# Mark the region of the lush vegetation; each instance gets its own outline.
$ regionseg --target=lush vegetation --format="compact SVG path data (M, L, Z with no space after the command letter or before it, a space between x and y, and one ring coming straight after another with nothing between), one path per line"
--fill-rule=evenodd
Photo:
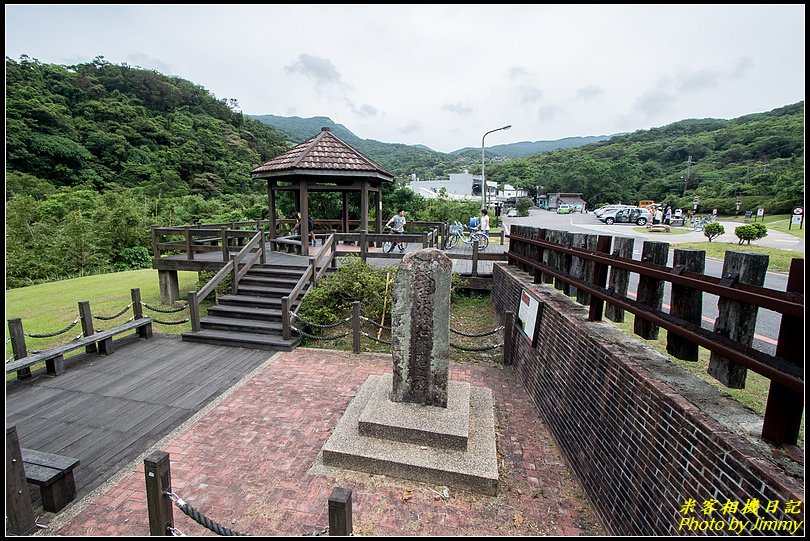
M741 199L741 212L762 207L769 213L789 212L794 206L804 206L804 101L769 112L750 115L731 120L705 119L686 120L655 129L640 131L576 149L561 150L493 164L487 168L488 179L541 192L581 192L590 206L595 207L602 203L635 202L645 199L671 203L675 207L691 209L696 195L701 209L718 208L721 214L735 214L737 196ZM686 168L690 155L693 163Z

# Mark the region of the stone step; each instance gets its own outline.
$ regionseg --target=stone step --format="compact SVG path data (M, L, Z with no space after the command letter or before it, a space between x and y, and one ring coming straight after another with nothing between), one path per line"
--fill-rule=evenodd
M244 318L240 318L228 317L224 315L220 316L214 316L210 315L201 318L200 323L202 329L206 329L263 334L276 334L280 335L282 331L282 326L280 319L274 321Z
M208 309L208 316L232 318L276 321L280 321L281 317L280 307L272 308L261 308L246 306L222 305L215 305Z
M285 340L279 335L264 334L241 332L234 332L219 330L205 329L197 332L187 332L182 334L182 340L186 341L238 347L243 347L252 349L275 350L290 351L296 347L300 341L300 337L295 336L289 340Z

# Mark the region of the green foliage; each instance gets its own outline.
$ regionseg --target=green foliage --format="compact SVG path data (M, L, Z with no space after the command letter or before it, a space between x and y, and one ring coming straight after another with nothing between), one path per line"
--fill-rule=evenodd
M767 236L767 227L762 223L754 223L735 227L735 234L739 240L739 244L742 245L746 240L749 245L752 240L758 240Z
M217 286L214 291L217 296L230 294L232 287L232 274L227 274ZM199 291L215 276L216 272L208 271L203 271L198 273L198 280L194 290ZM209 294L205 301L206 302L213 302L214 296Z
M133 247L123 249L121 260L115 264L116 271L127 270L133 270L150 268L152 263L152 257L149 249L142 246L137 246Z
M389 321L391 305L391 287L396 271L395 267L381 268L370 266L354 255L340 259L340 265L336 271L328 275L314 288L305 295L298 313L303 319L316 324L327 324L332 323L350 314L352 302L361 301L363 315L378 322L382 319L384 305L386 317ZM391 282L386 289L386 274Z
M711 222L713 223L706 224L703 231L704 235L709 239L709 242L721 235L725 233L724 226L716 222Z
M771 213L789 212L793 206L802 206L804 195L804 101L771 111L730 120L707 119L682 121L659 128L637 132L579 148L560 150L494 164L487 168L488 179L512 184L533 191L542 184L544 192L581 192L592 208L596 202L636 202L645 198L669 203L676 208L691 209L694 196L700 196L700 209L719 209L720 214L735 214L737 196L741 198L741 212L764 206ZM687 161L690 155L693 161L687 179Z
M425 201L424 207L416 213L416 219L424 221L447 221L451 223L458 221L462 223L468 223L470 217L480 215L480 203L476 201L441 199L430 199Z
M530 198L519 198L516 202L516 210L518 211L519 215L524 217L529 215L529 210L533 205L533 204Z

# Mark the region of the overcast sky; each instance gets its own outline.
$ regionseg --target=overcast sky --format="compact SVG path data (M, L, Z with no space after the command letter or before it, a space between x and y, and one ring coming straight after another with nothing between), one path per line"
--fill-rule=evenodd
M687 118L729 118L769 110L805 99L805 5L625 6L362 6L358 5L278 6L6 6L6 55L16 60L22 53L46 63L71 64L87 62L100 55L111 63L125 63L188 79L206 88L218 98L236 98L245 113L308 117L325 115L363 138L428 146L443 152L480 145L483 133L510 123L513 129L488 135L486 145L619 133L660 126Z

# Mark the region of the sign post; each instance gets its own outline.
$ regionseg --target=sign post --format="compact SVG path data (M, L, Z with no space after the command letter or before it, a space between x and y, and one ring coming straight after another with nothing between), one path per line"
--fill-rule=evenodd
M794 223L799 226L799 230L803 228L803 207L795 207L793 211L789 225L789 231Z
M756 218L760 218L764 221L765 208L758 208L757 211L756 216L757 217L753 220L756 221Z

